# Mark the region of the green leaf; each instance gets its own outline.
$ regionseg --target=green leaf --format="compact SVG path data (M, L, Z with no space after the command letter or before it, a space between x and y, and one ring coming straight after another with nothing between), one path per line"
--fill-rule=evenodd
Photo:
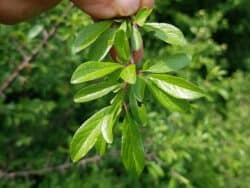
M131 89L129 95L129 104L133 118L139 125L146 125L147 123L147 112L144 104L141 104L139 105L136 99L135 94L133 89Z
M45 26L39 25L35 25L37 26L31 27L33 28L29 31L28 36L29 39L32 39L36 37L43 31L44 27Z
M136 82L132 87L134 94L136 98L139 102L142 102L144 98L145 90L145 83L141 76L137 76Z
M97 79L107 75L122 67L122 66L116 63L106 62L101 62L89 61L91 62L87 62L80 65L73 74L71 81L72 84L76 84L85 82Z
M123 69L121 73L121 78L126 82L130 84L135 84L136 82L136 68L135 64L132 64L128 66Z
M169 75L156 74L152 74L148 76L157 86L165 92L174 97L182 99L190 100L199 98L204 96L204 94L202 90L198 87L191 83L181 78Z
M140 9L134 18L134 22L138 25L142 27L147 19L150 15L152 13L152 9L147 8L143 8L141 9Z
M74 54L79 52L86 48L94 42L95 42L97 38L111 26L112 22L113 21L100 21L102 22L97 22L93 24L88 25L82 29L78 36L76 38L73 44L72 49L72 53L74 53Z
M147 81L147 85L150 91L159 103L167 110L175 112L187 112L190 110L190 106L188 102L186 100L180 99L175 98L165 93L160 89L154 85L154 84L149 81Z
M144 149L140 133L137 126L131 118L129 114L127 114L124 121L123 125L122 136L122 140L121 155L125 168L132 173L139 175L141 174L144 168Z
M107 146L106 142L103 137L104 136L100 135L97 140L96 144L95 145L96 150L98 151L99 155L101 155L101 156L105 154L106 150L106 146Z
M182 32L176 27L172 25L164 23L147 23L145 24L144 24L143 28L149 31L153 31L154 32L156 37L165 42L171 44L171 45L182 46L186 45L186 41Z
M143 43L142 37L140 32L137 27L137 26L134 25L132 29L132 36L131 40L132 48L133 51L137 51L142 47Z
M116 83L112 82L101 82L90 86L88 86L82 89L78 92L77 93L74 98L74 102L78 103L82 103L91 101L99 98L104 96L113 91L121 87L121 84Z
M92 149L101 134L101 126L103 119L104 115L110 108L111 107L106 107L96 113L85 122L76 132L71 142L70 147L70 151L71 157L74 162L78 161L88 153L90 149Z
M145 71L145 72L160 73L166 73L170 72L177 71L185 67L191 62L191 58L185 54L177 54L168 57L155 64L146 70Z
M163 170L160 165L159 165L155 162L153 161L149 163L148 168L149 172L153 177L157 179L157 178L164 177L164 173L165 174Z
M103 123L102 124L102 134L106 142L110 144L113 143L113 127L115 124L120 114L122 109L121 110L123 98L123 93L119 93L114 99L112 104L110 110L105 114Z
M129 42L125 31L122 29L121 29L117 31L114 44L115 50L117 51L118 55L118 57L122 62L127 63L130 59L131 55Z
M99 61L101 61L106 57L114 43L115 36L116 32L116 29L110 28L101 35L95 42L91 47L89 51L89 59Z

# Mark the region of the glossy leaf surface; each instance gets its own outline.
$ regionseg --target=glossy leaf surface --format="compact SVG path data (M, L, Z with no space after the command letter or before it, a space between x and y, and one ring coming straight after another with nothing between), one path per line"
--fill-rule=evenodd
M101 82L90 86L88 86L82 89L78 92L77 93L74 98L74 102L78 103L82 103L91 101L99 98L104 96L113 91L117 89L122 85L117 83L111 82Z
M106 56L109 52L114 43L115 36L116 32L116 29L109 29L103 33L95 42L92 46L91 46L89 55L89 59L98 61L102 61Z
M190 63L191 59L190 57L184 54L178 54L170 56L165 59L163 59L159 62L155 64L146 70L145 71L145 72L160 73L165 73L177 71L185 67Z
M178 99L169 95L165 93L159 88L152 83L153 82L148 81L147 84L150 91L157 101L167 110L175 112L186 112L190 110L190 106L188 102L186 100Z
M101 62L89 61L91 62L87 62L80 65L73 74L71 81L72 84L76 84L85 82L97 79L107 75L122 67L122 66L116 63L106 62Z
M72 49L72 53L77 53L83 50L93 43L94 42L95 42L98 37L111 26L112 22L110 21L100 21L102 22L97 22L93 24L88 25L81 30L81 31L76 38L73 44Z
M170 45L182 46L186 45L186 41L182 32L176 27L172 25L164 23L147 23L143 26L146 30L154 32L156 37L162 40L167 43L172 44Z
M198 87L191 83L181 78L170 75L156 74L152 74L148 76L155 84L165 92L170 95L177 98L189 100L196 99L204 96L204 94L202 90Z
M98 139L101 134L101 124L103 120L104 115L110 108L111 107L106 107L95 114L86 121L76 132L72 140L70 147L70 151L71 157L74 162L78 161L88 153L90 149L94 148L93 147L96 143Z
M136 82L136 68L135 64L132 64L128 66L123 69L121 73L121 78L126 82L130 84L135 84Z
M129 42L128 39L126 32L122 29L118 30L120 31L117 31L114 44L115 50L117 51L118 55L118 59L122 59L120 60L124 63L127 63L130 59L131 55Z

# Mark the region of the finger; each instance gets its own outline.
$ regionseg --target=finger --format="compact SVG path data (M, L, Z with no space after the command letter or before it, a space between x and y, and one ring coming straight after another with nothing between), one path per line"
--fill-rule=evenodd
M72 0L75 5L82 10L91 16L97 19L106 19L114 17L116 13L113 9L112 4L113 4L113 0Z
M140 0L72 0L76 6L77 6L82 10L91 16L98 19L107 19L117 17L122 17L129 16L135 14L138 10L140 6Z
M132 15L136 13L140 7L140 0L114 0L113 3L113 7L116 12L117 16L120 17L124 17Z
M141 0L141 3L140 8L145 8L143 7L149 8L153 8L154 6L154 0Z

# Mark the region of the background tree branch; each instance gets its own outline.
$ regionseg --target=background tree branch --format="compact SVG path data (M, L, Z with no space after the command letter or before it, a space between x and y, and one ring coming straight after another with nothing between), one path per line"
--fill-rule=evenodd
M54 23L51 28L48 32L44 29L43 32L44 33L43 38L34 50L31 51L29 55L28 53L27 55L19 48L17 49L20 54L23 58L22 63L17 66L13 72L9 74L6 78L0 85L0 96L4 97L5 90L13 83L20 73L22 71L31 64L32 60L33 62L39 54L48 43L49 40L55 36L57 30L60 25L60 23L62 22L58 21ZM66 9L65 10L60 17L61 19L62 20L67 17L69 10L73 7L73 3L71 3L69 7Z

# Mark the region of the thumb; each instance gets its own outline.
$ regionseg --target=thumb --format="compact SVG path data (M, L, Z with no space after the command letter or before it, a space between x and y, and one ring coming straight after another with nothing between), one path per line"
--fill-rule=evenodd
M154 0L141 0L141 3L140 8L145 8L143 7L149 8L153 8L154 6Z

